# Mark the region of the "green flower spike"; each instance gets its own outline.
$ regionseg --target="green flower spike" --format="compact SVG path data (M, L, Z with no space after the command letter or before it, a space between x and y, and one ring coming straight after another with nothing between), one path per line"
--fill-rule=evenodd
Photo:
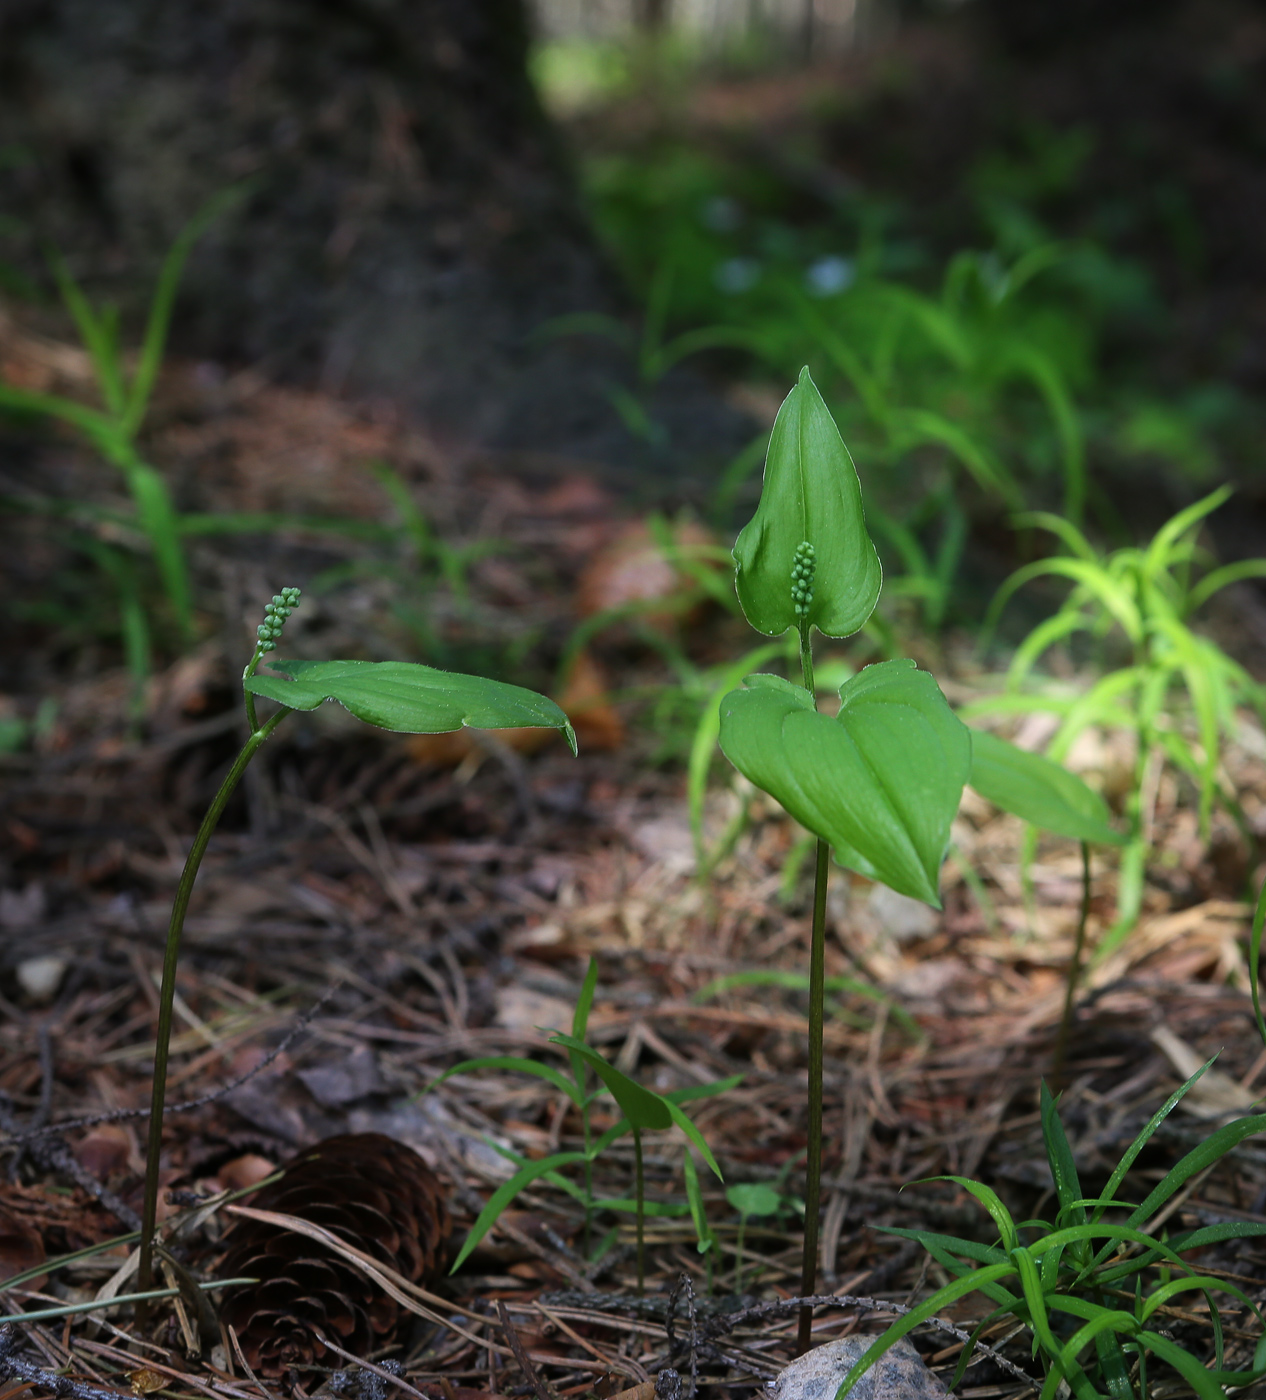
M802 541L797 547L793 561L791 591L794 608L797 619L804 619L808 617L813 599L813 585L816 568L816 552L813 545L807 541Z
M274 595L271 601L265 605L265 621L257 628L258 644L258 651L262 653L274 650L281 635L286 621L300 601L301 591L296 587L282 588L280 595Z
M771 434L760 501L754 517L740 533L734 547L737 593L747 621L758 631L774 637L792 628L805 633L811 626L832 637L847 637L862 627L875 607L881 588L881 566L865 525L860 486L851 458L823 399L805 368L780 409Z

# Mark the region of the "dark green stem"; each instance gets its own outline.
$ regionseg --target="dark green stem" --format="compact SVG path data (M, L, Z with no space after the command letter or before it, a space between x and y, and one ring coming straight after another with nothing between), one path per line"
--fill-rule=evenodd
M644 1169L641 1130L635 1126L632 1130L634 1143L635 1165L636 1239L637 1261L637 1292L639 1297L644 1293Z
M230 798L256 751L290 711L284 707L261 727L254 728L221 785L198 830L183 869L171 914L165 948L160 995L147 1151L146 1172L136 1290L142 1292L151 1288L153 1240L156 1224L165 1091L178 957L185 918L196 877L211 837Z
M825 970L825 919L830 850L828 843L819 838L816 848L815 875L810 957L808 1064L808 1136L801 1297L815 1295L821 1187L823 1103L823 1037ZM816 697L809 625L800 626L800 653L804 687ZM813 1309L806 1306L799 1311L798 1352L806 1352L811 1344Z
M1082 866L1082 898L1074 951L1068 972L1063 1010L1056 1041L1052 1074L1053 1091L1057 1093L1063 1088L1064 1073L1068 1043L1071 1032L1076 996L1084 955L1085 939L1091 900L1090 846L1084 840L1081 844Z

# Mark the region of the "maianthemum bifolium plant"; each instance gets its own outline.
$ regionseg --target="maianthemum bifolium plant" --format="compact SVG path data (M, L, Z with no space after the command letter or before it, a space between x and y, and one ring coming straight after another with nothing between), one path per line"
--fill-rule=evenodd
M867 531L857 473L833 419L806 368L780 409L772 431L758 509L734 545L737 597L750 624L766 636L798 635L801 685L775 675L751 675L721 700L719 740L724 754L746 778L773 797L817 838L809 974L809 1114L802 1295L815 1292L822 1150L822 1093L826 892L832 848L839 863L939 909L938 878L963 789L968 782L990 801L1040 826L1084 842L1119 842L1101 800L1078 779L1051 762L987 735L972 733L951 710L934 678L906 658L869 665L842 684L835 718L818 712L811 637L814 628L831 637L849 637L865 624L878 600L882 583L879 559ZM800 1316L800 1348L810 1345L811 1309Z
M286 622L301 599L299 588L285 588L266 605L257 645L242 674L243 696L250 733L226 774L195 836L174 899L165 947L160 996L138 1268L138 1291L145 1293L151 1286L167 1066L180 944L187 909L201 861L227 804L255 754L291 712L313 710L327 701L336 701L356 717L379 728L400 733L437 733L463 729L553 728L562 734L575 754L576 738L566 715L553 701L524 688L472 675L446 672L414 662L269 660L274 676L257 675L257 666L275 651ZM274 701L279 708L261 723L255 699Z

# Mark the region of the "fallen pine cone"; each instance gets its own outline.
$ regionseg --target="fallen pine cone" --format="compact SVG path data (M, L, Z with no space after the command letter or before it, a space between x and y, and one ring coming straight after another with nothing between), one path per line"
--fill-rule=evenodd
M379 1347L398 1322L399 1306L349 1262L302 1235L240 1216L228 1238L228 1250L217 1271L221 1277L254 1277L260 1283L234 1291L222 1307L221 1320L235 1330L246 1361L260 1375L274 1377L321 1362L328 1351L313 1332L315 1328L345 1350L360 1357ZM333 1136L302 1152L283 1166L284 1176L249 1201L253 1208L297 1216L319 1225L416 1283L435 1275L442 1266L450 1227L445 1188L413 1149L384 1135L370 1133Z

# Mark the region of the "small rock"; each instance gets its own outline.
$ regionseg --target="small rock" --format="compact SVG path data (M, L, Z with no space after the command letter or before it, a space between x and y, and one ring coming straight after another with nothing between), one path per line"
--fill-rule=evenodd
M38 1003L47 1002L56 995L69 965L66 959L52 955L44 955L24 960L18 964L16 971L17 980L22 989L31 1000Z
M362 1044L340 1059L325 1062L297 1071L297 1077L320 1106L327 1109L341 1108L384 1091L387 1086L380 1073L375 1055L369 1046Z
M875 1335L854 1335L813 1349L790 1364L766 1388L769 1400L835 1400L836 1393L854 1364L876 1340ZM939 1379L929 1370L912 1344L902 1337L858 1379L847 1400L945 1400L949 1394Z
M928 906L920 901L898 893L881 884L875 884L868 900L869 912L885 933L900 944L928 937L936 930L939 920L938 914Z

